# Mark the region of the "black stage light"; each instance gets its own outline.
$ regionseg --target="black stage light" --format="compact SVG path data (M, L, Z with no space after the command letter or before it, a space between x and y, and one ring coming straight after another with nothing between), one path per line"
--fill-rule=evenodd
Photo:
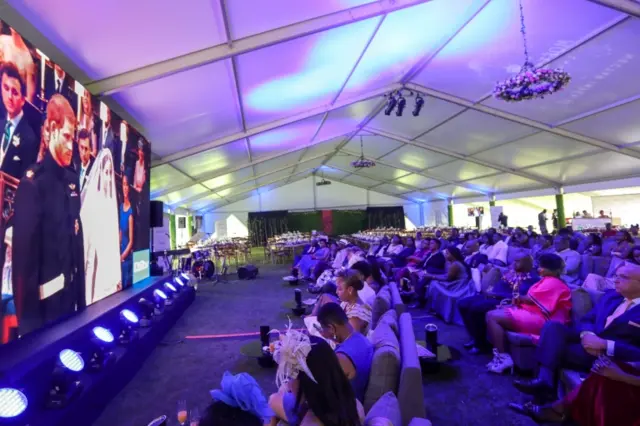
M389 96L389 100L387 101L387 105L384 111L384 115L390 116L397 103L397 101L395 97L395 94L390 94Z
M177 290L176 286L171 283L167 282L165 284L164 283L165 293L168 297L168 302L173 302L173 300L177 295L178 290ZM166 304L171 304L169 303L168 303Z
M115 362L115 354L110 350L114 345L114 337L110 330L109 330L104 327L99 326L93 328L91 340L93 347L89 362L89 365L91 369L96 371L105 368L114 362Z
M294 315L299 316L304 315L306 311L306 309L302 304L302 294L300 289L295 289L294 292L294 298L296 305L292 310L294 314Z
M123 309L120 313L120 319L122 327L118 339L121 344L126 344L133 340L137 338L137 332L136 330L140 324L140 321L137 315L132 311L128 309Z
M141 327L147 327L151 325L153 317L155 313L155 305L150 301L144 298L140 298L138 304L141 313L140 324Z
M421 110L425 102L420 93L417 93L416 96L415 105L414 109L412 113L413 116L419 116Z
M399 117L401 117L406 106L406 100L402 95L400 92L398 95L396 114Z
M47 407L52 408L60 408L64 407L80 393L82 389L82 384L79 378L82 371L85 365L82 356L78 353L70 349L64 349L59 354L52 376L52 382L46 403Z
M156 314L157 316L158 312L162 313L163 310L165 305L169 305L168 297L167 296L163 291L159 289L155 289L153 293L156 306Z

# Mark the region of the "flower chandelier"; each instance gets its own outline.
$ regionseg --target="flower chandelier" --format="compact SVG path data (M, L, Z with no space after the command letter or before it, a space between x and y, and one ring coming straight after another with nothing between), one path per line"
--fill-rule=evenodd
M364 156L363 147L363 137L364 136L360 135L361 155L358 159L351 162L351 166L357 169L368 168L375 167L376 163L374 161L366 159Z
M523 38L525 62L518 74L504 81L497 83L493 93L495 98L510 102L516 102L544 97L563 89L571 81L571 76L562 69L536 68L534 64L530 61L527 44L526 33L522 0L520 0L521 33Z

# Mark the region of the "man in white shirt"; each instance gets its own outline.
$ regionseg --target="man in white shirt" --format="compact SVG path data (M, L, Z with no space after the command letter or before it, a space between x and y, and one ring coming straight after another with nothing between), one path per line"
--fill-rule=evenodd
M570 249L570 237L566 235L558 235L553 242L557 253L563 260L565 264L564 274L560 277L568 284L573 285L578 285L580 280L579 275L581 263L581 255L577 252Z
M346 267L348 259L349 250L347 246L349 244L347 240L342 239L337 242L339 249L334 260L331 267L335 270L341 269L344 265Z

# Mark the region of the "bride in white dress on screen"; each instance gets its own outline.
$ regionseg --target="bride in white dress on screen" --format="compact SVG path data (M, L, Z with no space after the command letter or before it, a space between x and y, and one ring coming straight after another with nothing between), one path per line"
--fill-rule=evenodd
M109 149L101 149L98 154L81 194L82 199L81 218L83 226L85 257L86 291L86 301L88 305L114 293L122 288L120 256L117 195L114 176L113 158Z

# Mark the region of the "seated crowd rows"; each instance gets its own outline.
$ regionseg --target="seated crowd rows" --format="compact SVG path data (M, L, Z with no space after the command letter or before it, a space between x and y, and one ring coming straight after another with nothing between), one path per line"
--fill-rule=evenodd
M431 310L445 321L464 325L471 339L465 346L471 354L494 353L486 368L492 373L513 372L514 362L509 352L507 333L517 333L530 339L537 347L537 375L532 379L516 379L513 385L519 390L536 398L526 404L512 403L509 407L538 421L561 422L570 416L578 425L640 425L640 370L633 364L640 361L640 248L634 245L634 234L624 231L585 235L566 227L551 235L536 235L533 229L473 231L462 236L453 228L447 237L439 230L429 237L386 238L364 250L346 240L331 242L323 236L313 241L294 262L294 272L310 281L309 291L318 294L312 314L317 318L317 337L289 328L271 348L278 367L276 381L279 390L267 400L251 376L225 374L221 389L213 393L215 401L204 416L226 416L228 423L205 423L200 424L277 425L281 420L291 425L365 425L364 400L374 357L372 307L378 294L393 282L397 282L405 302L415 302L414 308ZM561 399L557 399L561 371L568 368L584 373L583 380ZM581 294L594 301L594 307L585 315L576 318L576 296ZM595 257L608 259L608 266L600 275L582 266L593 263ZM382 418L368 419L367 424L392 424ZM241 422L236 416L251 416Z
M563 399L546 405L512 404L512 408L537 420L560 421L569 415L579 424L635 424L640 418L640 394L640 371L632 364L640 361L640 248L637 244L638 226L616 231L609 224L603 232L581 233L567 227L550 234L537 235L532 228L474 231L462 235L454 228L446 239L438 229L431 237L423 238L420 232L404 241L397 235L373 245L366 251L343 240L336 242L322 259L306 253L294 263L312 283L309 290L321 293L314 314L326 303L339 302L354 329L366 336L370 319L368 306L376 291L390 281L398 282L404 301L415 301L414 307L427 309L447 322L463 325L472 339L465 345L471 354L492 353L494 358L487 364L488 371L494 373L513 372L514 361L509 353L507 333L526 335L537 347L539 376L532 380L515 380L516 388L541 400L555 399L560 370L569 367L591 375ZM573 304L576 291L593 301L594 307L587 315L577 318ZM320 248L328 242L319 241Z

